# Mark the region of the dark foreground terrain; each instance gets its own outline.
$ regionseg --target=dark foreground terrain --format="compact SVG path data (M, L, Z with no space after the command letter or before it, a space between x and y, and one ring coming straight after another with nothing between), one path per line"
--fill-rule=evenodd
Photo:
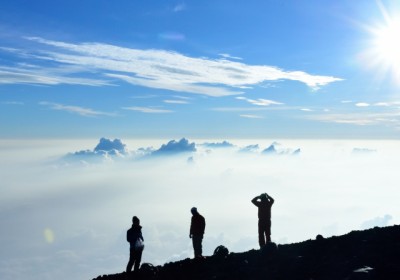
M293 244L281 245L270 244L261 250L252 250L242 253L216 254L201 260L188 259L155 267L149 264L143 264L139 273L126 275L126 273L98 276L96 280L154 279L260 279L286 279L290 280L303 279L312 280L325 279L340 280L377 279L382 280L393 279L400 280L400 225L381 228L375 228L363 231L354 231L344 235L327 238L318 235L316 239Z

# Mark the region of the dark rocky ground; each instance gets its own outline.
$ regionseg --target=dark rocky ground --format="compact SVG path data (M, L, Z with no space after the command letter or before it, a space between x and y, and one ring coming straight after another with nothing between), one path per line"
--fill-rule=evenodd
M196 280L221 279L261 279L316 280L320 279L333 280L350 280L377 279L381 280L400 279L400 225L381 228L375 228L363 231L354 231L344 235L327 238L320 236L315 239L293 244L279 245L271 244L261 250L252 250L242 253L233 253L223 256L214 255L201 260L188 259L155 267L143 263L139 273L128 275L124 273L99 276L95 280L156 279L192 279Z

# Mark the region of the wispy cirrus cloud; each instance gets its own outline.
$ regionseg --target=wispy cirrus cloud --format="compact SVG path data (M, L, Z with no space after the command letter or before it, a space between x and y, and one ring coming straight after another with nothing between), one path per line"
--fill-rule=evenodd
M0 66L0 84L25 84L48 85L70 84L73 85L98 86L109 86L113 84L104 79L94 79L79 77L74 77L69 75L75 74L77 70L76 68L68 70L68 66L62 70L63 69L51 67L49 68L33 67L29 65L24 68L20 64L16 67L8 67Z
M243 114L239 115L240 117L252 119L263 119L264 117L258 115L248 114Z
M9 105L22 105L26 104L24 102L16 101L5 101L0 104Z
M224 53L220 53L219 55L224 58L228 59L241 60L243 59L241 57L233 56L229 55L231 54Z
M63 111L87 117L109 116L116 116L116 114L115 113L111 113L99 111L94 110L90 108L86 108L78 106L65 105L57 103L43 101L38 103L40 104L40 105L49 107L50 109L54 110Z
M275 101L264 99L251 99L243 97L236 97L236 99L241 100L247 101L249 103L255 105L262 106L279 105L283 105L283 103Z
M128 48L102 43L71 43L48 40L37 37L25 38L38 45L36 49L23 50L23 58L31 57L36 63L40 61L42 65L40 69L41 75L35 76L31 69L8 69L8 72L1 75L3 83L20 83L53 84L66 83L108 85L110 84L110 78L116 81L122 81L136 85L153 88L206 95L214 97L242 94L244 89L251 87L258 86L267 81L288 80L301 82L313 89L315 89L343 79L331 76L314 75L301 71L286 71L275 66L259 65L252 65L226 59L216 59L192 57L171 51L150 49L140 49ZM53 74L55 69L51 69L44 66L46 62L53 65L57 65L56 72L59 76ZM62 71L67 68L72 71L75 66L75 72L61 75ZM12 54L18 55L18 52L13 49ZM89 74L94 80L86 78Z
M325 122L345 124L349 124L362 126L369 125L382 125L396 127L400 127L400 112L384 112L374 113L364 113L363 114L357 113L344 113L330 114L332 113L314 115L308 117L308 119Z
M186 8L186 4L184 3L180 3L173 7L173 12L180 12L185 10Z
M160 113L171 113L175 111L170 110L157 108L151 107L143 107L133 106L131 107L124 107L121 109L127 110L136 111L144 113L151 113L155 114Z
M170 99L162 101L165 103L172 104L189 104L189 102L184 100L175 100Z

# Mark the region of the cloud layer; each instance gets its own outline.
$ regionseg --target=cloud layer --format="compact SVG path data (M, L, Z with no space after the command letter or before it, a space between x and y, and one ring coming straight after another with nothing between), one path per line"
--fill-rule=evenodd
M210 255L218 245L226 245L230 251L238 252L257 248L257 210L249 200L265 191L274 197L272 239L279 244L305 240L320 234L327 236L341 234L363 227L380 226L398 223L400 215L397 196L393 195L398 189L400 159L397 141L379 141L362 142L354 141L285 141L281 144L265 140L190 141L184 138L170 141L103 139L99 141L31 141L0 140L0 176L2 180L2 195L0 199L0 215L2 222L0 229L0 278L5 280L18 279L90 279L104 273L116 273L124 270L129 256L129 247L124 237L134 215L140 217L146 242L143 261L155 264L192 257L192 246L188 234L191 207L196 206L207 220L206 235L203 243L205 255ZM53 159L69 150L81 150L87 158L92 154L107 154L111 160L82 165L66 165L55 163ZM266 156L261 152L272 145L277 152L293 150L285 147L302 147L300 156ZM157 150L172 156L150 156L145 160L133 160L139 151L149 156ZM377 151L360 157L352 154L354 146ZM231 147L220 149L227 143L233 143ZM91 150L81 149L88 145L94 146ZM29 231L29 242L20 242L25 239ZM189 165L188 156L193 158ZM151 146L158 148L142 148Z

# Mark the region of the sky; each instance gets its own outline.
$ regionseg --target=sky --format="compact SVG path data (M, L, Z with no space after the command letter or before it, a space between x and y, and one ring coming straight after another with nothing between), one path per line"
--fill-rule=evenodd
M257 248L257 210L249 201L265 191L276 199L272 211L272 240L280 245L314 238L318 233L327 237L373 227L399 224L398 183L400 116L400 1L374 1L315 0L293 1L263 0L234 1L220 0L211 1L62 0L2 0L0 12L0 220L0 278L6 280L17 279L91 279L103 274L123 272L129 256L125 235L134 214L141 219L145 241L143 261L158 265L194 256L189 234L190 210L195 205L207 220L203 254L210 255L218 245L225 245L230 251L239 252Z
M171 138L189 137L196 138L275 138L319 138L396 139L399 135L399 98L400 72L398 47L399 43L399 17L400 5L398 1L236 1L234 5L229 1L117 1L40 1L4 0L0 13L0 136L4 138L76 138L80 137Z

